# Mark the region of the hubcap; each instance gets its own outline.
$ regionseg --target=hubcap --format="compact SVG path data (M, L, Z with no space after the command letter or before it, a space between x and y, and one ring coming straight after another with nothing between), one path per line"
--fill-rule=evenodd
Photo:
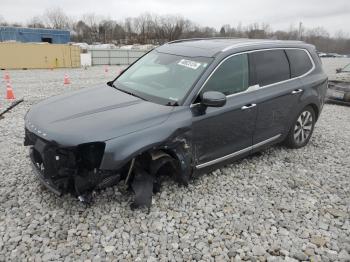
M311 133L312 129L313 122L313 118L310 112L309 111L305 111L303 112L302 112L297 120L294 130L294 138L297 143L300 144L304 143L309 137Z

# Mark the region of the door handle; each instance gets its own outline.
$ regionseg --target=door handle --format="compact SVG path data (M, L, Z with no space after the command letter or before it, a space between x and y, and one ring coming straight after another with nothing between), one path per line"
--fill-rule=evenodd
M293 91L292 90L291 94L297 94L303 92L303 89L297 89Z
M256 106L256 104L248 104L250 105L246 105L240 108L242 109L243 110L244 110L252 108Z

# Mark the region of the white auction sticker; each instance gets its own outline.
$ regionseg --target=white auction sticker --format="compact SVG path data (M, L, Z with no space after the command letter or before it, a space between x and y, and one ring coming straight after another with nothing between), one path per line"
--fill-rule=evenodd
M202 64L194 61L183 59L179 61L178 64L179 65L181 65L195 70L199 68L201 65Z

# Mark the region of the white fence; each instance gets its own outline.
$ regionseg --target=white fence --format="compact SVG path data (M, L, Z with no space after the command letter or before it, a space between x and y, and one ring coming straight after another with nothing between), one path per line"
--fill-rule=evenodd
M146 51L139 50L135 50L113 49L89 49L88 52L91 53L92 65L128 65L132 63L140 57L146 53Z

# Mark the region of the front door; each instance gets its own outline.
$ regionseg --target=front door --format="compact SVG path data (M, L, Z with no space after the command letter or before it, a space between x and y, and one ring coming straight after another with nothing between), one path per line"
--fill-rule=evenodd
M200 99L197 100L198 103L192 106L193 120L193 135L194 139L196 164L197 168L205 167L245 153L249 152L251 148L257 111L256 102L256 97L254 92L247 92L249 85L248 54L239 54L227 58L215 71L209 78L202 89L201 93L208 91L216 91L224 93L227 97L227 101L225 106L217 108L211 107L205 107L200 104Z

